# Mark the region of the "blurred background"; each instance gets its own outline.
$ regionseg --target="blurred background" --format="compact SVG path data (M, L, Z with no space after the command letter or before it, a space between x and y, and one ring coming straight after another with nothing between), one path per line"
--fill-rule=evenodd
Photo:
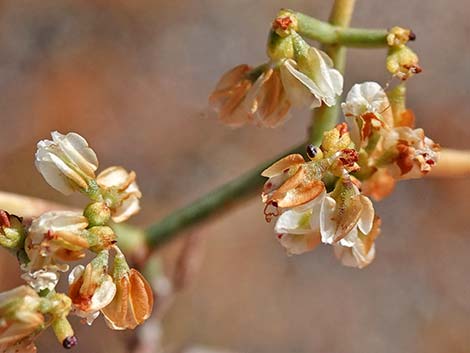
M64 198L45 183L33 165L36 141L48 137L51 130L78 132L86 137L99 156L101 167L119 164L136 171L143 194L142 211L132 222L143 227L304 139L309 118L305 111L297 111L285 125L275 130L253 128L230 129L206 116L206 98L222 73L240 63L258 64L265 61L265 41L270 22L280 7L289 7L326 20L333 1L243 0L132 0L87 0L1 0L0 9L0 189L82 207L86 201L81 197ZM257 196L220 218L189 232L203 243L199 248L199 267L183 290L176 295L162 322L163 342L167 352L205 352L207 348L219 352L267 353L470 352L470 255L470 180L426 180L401 182L391 197L375 206L383 221L382 234L377 243L377 259L363 271L341 267L327 246L299 257L287 257L262 215L262 204ZM470 149L470 99L470 9L467 1L378 0L358 1L352 25L360 27L410 26L418 36L412 47L419 53L424 72L409 82L409 104L428 136L447 147ZM74 321L80 341L74 352L129 352L136 342L132 333L108 331L100 317L91 328ZM345 92L356 82L374 80L384 84L390 79L384 69L385 50L349 50ZM16 260L4 250L0 254L0 291L18 285ZM181 238L160 251L169 276L185 239ZM39 339L39 352L63 352L50 332ZM158 329L151 323L145 331L152 334Z

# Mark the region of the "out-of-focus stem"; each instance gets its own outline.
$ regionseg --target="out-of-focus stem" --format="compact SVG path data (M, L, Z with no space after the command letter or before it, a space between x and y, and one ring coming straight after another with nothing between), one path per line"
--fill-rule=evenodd
M26 218L34 218L47 211L64 209L64 206L54 202L46 200L0 191L0 209L6 210L10 213ZM65 209L71 209L69 207Z
M470 150L465 151L461 150L447 149L445 148L441 150L440 155L439 161L429 174L430 177L466 177L470 176Z
M339 96L336 102L333 106L329 107L324 104L319 108L315 109L312 116L312 123L310 129L310 142L313 144L318 146L322 140L324 132L334 127L337 122L340 105L339 104ZM354 8L355 0L335 0L329 21L330 25L336 28L347 28L350 23ZM333 61L335 68L343 74L344 74L346 63L346 48L338 41L327 42L323 41L324 44L327 43L322 49L330 56ZM385 45L386 43L386 33L385 35ZM299 27L301 22L299 19Z
M264 162L251 171L203 196L189 205L178 210L172 213L157 223L149 227L147 231L147 242L150 247L157 247L174 237L180 231L192 225L208 219L208 218L226 211L244 198L251 196L261 188L265 180L260 174L265 169L279 159L289 153L303 153L305 149L305 143L294 148L271 160Z

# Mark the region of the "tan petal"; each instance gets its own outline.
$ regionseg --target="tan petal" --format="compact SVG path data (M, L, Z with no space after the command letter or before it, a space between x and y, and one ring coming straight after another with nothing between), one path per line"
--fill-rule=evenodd
M303 156L299 154L292 154L283 158L264 170L261 174L264 177L273 177L277 175L282 173L293 166L296 166L305 163Z

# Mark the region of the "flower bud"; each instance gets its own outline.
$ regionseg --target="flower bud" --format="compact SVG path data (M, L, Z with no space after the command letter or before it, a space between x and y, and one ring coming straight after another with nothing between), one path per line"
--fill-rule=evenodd
M94 171L98 168L98 161L95 153L88 145L87 141L79 135L73 132L63 135L56 131L51 133L53 140L43 140L38 142L35 163L37 168L49 185L66 195L68 195L77 190L86 191L89 189L88 182L95 177Z
M288 36L294 31L298 31L298 21L296 16L290 10L282 9L274 20L272 24L272 31L278 35L283 38Z
M408 41L413 40L417 37L415 35L410 29L406 29L401 27L395 26L396 27L392 27L389 31L389 33L387 36L387 44L392 47L401 47L405 45Z
M271 31L268 38L267 53L271 60L276 60L289 59L293 58L294 54L294 50L293 45L292 36L283 37L279 35L274 31Z
M124 168L115 166L106 169L99 174L97 178L97 182L102 191L103 196L106 204L110 210L112 220L117 223L123 222L140 210L139 201L142 195L135 180L136 176L135 172L127 172Z
M103 202L95 202L90 204L86 207L84 211L84 215L88 220L90 226L98 226L105 225L110 219L111 215L111 211L107 205Z
M386 66L389 72L395 76L402 80L406 80L415 74L420 73L422 70L418 63L418 57L410 48L406 46L400 47L390 47L386 61Z
M11 345L24 338L32 334L43 327L44 323L44 316L39 312L41 299L33 289L24 285L6 292L0 293L0 346L5 345Z
M122 254L118 253L115 257L113 275L116 286L116 295L110 304L101 310L106 320L107 325L111 328L115 330L133 329L144 322L151 314L153 305L153 295L151 287L141 273L134 269L129 269Z
M19 248L23 246L25 235L25 230L20 217L10 214L4 210L0 210L0 245L5 247L11 249Z
M103 251L85 267L81 265L76 266L71 272L69 276L69 296L72 301L74 314L80 317L85 318L89 326L99 314L100 310L111 302L116 292L116 287L111 276L107 273L108 257L109 259L108 251Z

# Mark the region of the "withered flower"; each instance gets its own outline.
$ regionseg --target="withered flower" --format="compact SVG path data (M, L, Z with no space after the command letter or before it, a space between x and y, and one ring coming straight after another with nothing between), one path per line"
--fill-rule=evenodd
M119 250L115 257L113 272L113 278L116 285L116 293L111 303L101 310L109 327L115 330L133 329L144 322L151 314L154 300L152 290L149 284L140 272L134 269L129 269L122 254Z

